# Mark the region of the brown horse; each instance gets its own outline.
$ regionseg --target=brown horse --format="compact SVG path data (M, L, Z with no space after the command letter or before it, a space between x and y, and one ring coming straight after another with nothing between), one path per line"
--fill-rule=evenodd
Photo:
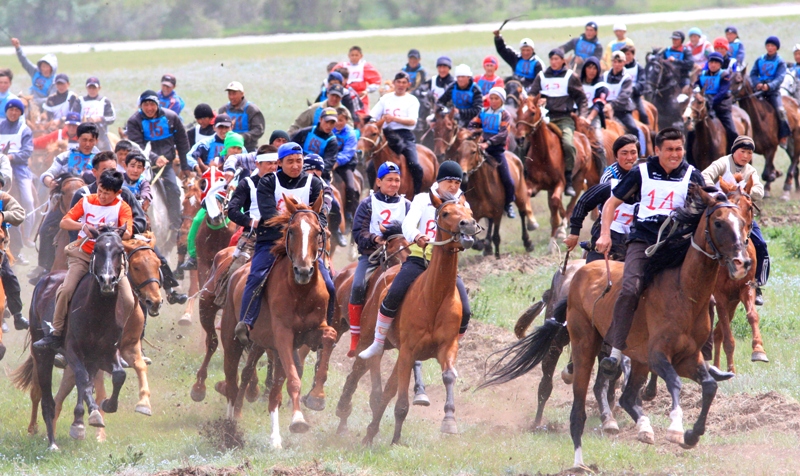
M637 127L642 133L645 140L644 156L648 157L654 155L653 142L651 138L655 134L649 126L644 124L635 118L634 121ZM621 122L614 120L614 111L610 104L606 104L605 110L606 121L607 125L615 123L622 125ZM623 131L625 130L623 126Z
M659 117L658 110L654 104L643 98L640 100L642 100L646 113L648 117L648 127L651 132L652 137L659 131L659 127L658 123ZM641 122L638 110L634 110L632 113L633 118L637 121Z
M50 202L49 207L58 207L62 214L66 214L71 208L71 204L75 193L82 187L86 185L81 177L65 175L59 178L59 183L51 193ZM55 246L55 259L51 271L62 270L67 269L66 256L64 250L70 241L69 234L67 231L59 228L54 238Z
M612 165L615 161L613 150L613 144L617 138L626 133L622 124L617 121L606 121L606 127L602 129L603 134L602 143L597 139L596 134L590 123L586 120L580 118L575 122L577 131L585 135L590 142L591 146L593 160L599 165L602 161L598 154L601 147L605 154L605 165Z
M400 157L391 150L383 133L383 119L376 122L369 123L363 126L357 148L363 152L365 161L371 160L375 171L386 161L391 161L397 163L401 169L402 182L399 193L413 198L414 192L413 179L410 174L404 157ZM416 144L419 163L423 170L422 191L428 191L434 182L438 168L438 163L432 151L426 147Z
M460 129L455 117L455 109L449 109L438 104L435 111L435 120L432 127L434 134L434 147L433 151L439 163L445 160L457 160L458 156L458 151L462 139L459 136Z
M188 234L192 224L194 217L200 208L202 191L199 186L197 177L191 176L183 180L184 198L182 202L182 220L180 229L177 235L177 243L178 263L183 263L187 254L188 242ZM197 270L189 271L190 285L188 293L190 297L186 304L184 313L180 320L190 324L194 307L195 296L199 290ZM177 268L175 272L183 280L183 269Z
M598 183L606 164L592 159L590 143L586 136L578 132L574 135L577 152L573 173L573 186L577 193L570 201L565 211L562 199L566 184L564 175L565 167L559 132L554 131L552 127L545 124L542 110L539 106L540 95L535 97L528 97L527 101L521 103L517 114L518 118L516 127L518 139L527 138L528 148L525 159L525 174L527 185L532 196L544 189L549 193L548 205L550 210L551 235L550 252L554 251L556 237L566 233L564 221L570 216L579 195L584 188L584 181L590 186Z
M399 350L398 359L379 399L375 389L369 402L374 416L362 443L370 445L379 431L380 422L388 404L397 395L395 407L395 428L392 444L399 443L402 427L409 410L408 390L415 361L437 358L442 370L442 376L446 391L445 415L441 428L442 433L457 434L454 399L455 365L458 349L458 336L461 319L461 302L456 287L458 252L470 247L479 228L470 211L464 204L464 198L456 199L444 193L441 198L431 193L431 203L436 208L437 232L436 241L428 244L435 246L429 266L410 287L398 311L386 340ZM368 300L362 315L362 334L373 335L379 305L400 268L396 266L384 273ZM337 410L341 417L347 412L358 378L353 371L346 382ZM356 354L372 344L370 339L361 339ZM382 354L373 358L367 365L380 365Z
M488 218L489 224L485 241L480 239L485 255L491 255L493 244L495 257L499 259L500 226L504 213L504 189L497 171L498 164L480 148L477 138L482 131L469 132L469 137L462 140L458 150L458 161L465 174L463 184L466 188L465 194L476 220ZM520 212L523 245L528 252L532 251L534 246L527 232L538 227L530 203L530 198L524 178L524 168L518 157L510 151L506 151L505 155L512 178L515 184L515 202ZM475 249L481 249L480 245Z
M311 208L285 198L286 211L270 220L269 226L283 226L283 237L274 245L273 252L278 256L266 282L260 316L250 334L254 345L265 349L276 359L275 382L271 390L269 407L272 423L271 445L281 447L277 410L281 400L281 392L284 380L288 380L287 389L291 397L293 410L290 432L303 433L309 430L300 408L300 381L293 357L294 351L302 345L322 350L313 388L305 400L306 407L317 410L324 409L325 396L323 387L326 380L331 351L337 336L335 329L327 325L325 316L329 295L318 267L318 259L324 248L324 230L317 215L322 207L321 195ZM222 389L228 399L228 418L241 417L233 410L238 391L238 365L243 348L233 334L243 300L245 278L250 266L244 266L233 275L224 309L221 337L225 353L225 383ZM242 374L242 382L250 382L252 375Z
M726 155L728 148L725 130L720 120L709 114L707 101L704 96L696 94L690 106L692 115L687 119L686 131L694 131L694 139L692 145L692 154L696 167L700 170L704 170L716 159Z

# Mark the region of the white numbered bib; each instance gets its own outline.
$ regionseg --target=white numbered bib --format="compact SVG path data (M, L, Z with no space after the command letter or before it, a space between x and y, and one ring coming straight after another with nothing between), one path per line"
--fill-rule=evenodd
M402 222L406 214L406 200L402 197L397 203L389 203L379 200L374 193L371 193L371 199L372 213L370 219L370 225L369 229L371 234L381 236L380 226L388 227L392 222Z
M635 205L631 205L623 202L617 208L615 212L614 219L611 225L612 230L618 233L627 235L630 231L631 225L635 216ZM610 181L612 191L620 181L618 179L612 178Z
M353 65L349 62L347 63L347 67L349 75L348 79L348 83L358 83L364 81L364 63L362 59L357 65Z
M102 101L102 97L98 96L96 99L90 100L86 100L82 97L80 101L81 103L81 110L82 120L85 120L89 118L100 116L100 117L104 116L104 101Z
M570 68L563 77L546 77L543 71L539 73L541 88L541 93L543 96L555 98L556 97L565 97L569 95L568 86L569 81L573 74L573 72Z
M307 175L305 183L303 186L293 189L286 189L281 185L277 175L275 181L275 190L274 195L278 212L282 213L286 209L283 196L291 197L303 204L309 205L310 195L310 191L312 179L312 175Z
M639 221L657 215L668 215L675 209L683 206L688 192L688 187L694 167L689 165L682 180L678 181L656 180L650 178L647 169L647 163L639 164L639 170L642 178L641 193L641 201L639 205L638 216Z
M96 228L103 224L118 226L119 213L121 208L122 199L117 197L115 205L106 206L96 205L89 203L88 196L84 196L83 200L84 222ZM87 236L82 228L77 236L82 238Z

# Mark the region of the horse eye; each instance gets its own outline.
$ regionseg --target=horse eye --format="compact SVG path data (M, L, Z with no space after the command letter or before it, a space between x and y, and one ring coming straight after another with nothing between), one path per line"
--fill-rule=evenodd
M449 216L449 212L443 212L442 215L443 218L445 218Z
M714 224L716 228L721 228L722 226L723 225L719 222L715 222Z

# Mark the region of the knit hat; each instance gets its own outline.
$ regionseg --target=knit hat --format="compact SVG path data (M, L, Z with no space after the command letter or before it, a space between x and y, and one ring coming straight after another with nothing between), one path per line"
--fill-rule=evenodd
M301 146L295 142L288 142L281 145L278 149L278 156L279 160L280 160L290 155L298 154L302 154L303 150Z
M753 139L748 136L744 135L740 135L735 139L731 148L731 155L733 155L736 150L741 149L749 150L754 151L755 147Z
M688 30L688 36L696 35L698 36L702 36L702 31L697 27L693 27Z
M451 160L445 160L440 166L437 175L437 182L441 182L447 180L453 180L462 181L463 175L463 170L460 165L456 162Z
M713 61L717 61L720 63L724 62L723 61L723 57L720 53L716 52L712 52L714 53L709 54L708 59L709 62L713 60Z
M765 45L771 43L775 45L779 50L780 48L780 40L775 36L770 36L765 40Z
M225 137L224 143L224 147L221 153L222 156L227 156L227 152L230 147L237 147L244 148L244 139L242 135L234 132L229 132Z
M340 84L344 84L344 79L340 72L332 71L334 72L329 73L328 78L328 82L333 81L331 80L339 81Z
M597 23L593 21L589 21L585 26L586 27L592 28L596 31L598 31L598 27Z
M317 154L313 153L309 154L304 158L303 171L307 171L314 170L324 171L324 160Z
M195 119L209 118L214 119L214 113L211 107L208 104L202 103L196 106L194 110L194 115Z
M393 162L387 161L382 164L379 168L377 172L377 178L382 179L390 173L396 173L399 175L401 174L401 170L399 166Z
M414 57L418 59L420 59L420 53L418 49L410 49L407 55L408 58Z
M558 56L562 58L563 59L565 55L564 50L560 48L556 48L552 50L548 53L548 58L551 58L553 56Z
M274 130L271 134L269 138L269 142L267 143L271 144L277 139L283 139L287 141L289 141L289 135L285 131L279 130Z
M156 92L152 90L147 90L142 93L141 94L139 100L140 105L147 101L151 101L157 103L155 104L159 104L159 102L158 97Z
M494 95L492 94L496 95L501 98L504 103L506 99L506 92L504 88L498 87L492 87L489 92L489 96Z
M738 29L734 26L729 26L725 28L725 33L733 33L738 35Z
M445 66L449 68L452 68L452 63L451 59L447 56L442 56L437 59L436 64L437 68L439 66Z
M21 100L17 98L15 98L7 101L4 111L8 111L10 107L14 107L18 109L23 113L24 113L25 109L25 107Z
M724 48L728 50L730 49L729 43L726 38L722 37L719 37L714 40L713 44L713 48L715 49L720 48Z

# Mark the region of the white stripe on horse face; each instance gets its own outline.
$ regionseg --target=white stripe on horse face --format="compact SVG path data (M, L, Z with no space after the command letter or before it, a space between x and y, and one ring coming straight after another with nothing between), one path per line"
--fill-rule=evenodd
M734 213L730 213L728 216L728 220L731 224L734 230L735 235L738 242L742 243L743 242L741 234L741 230L738 215ZM744 252L740 252L740 256L737 258L742 258ZM746 247L742 248L746 251Z
M311 227L309 223L305 221L301 221L300 226L302 233L302 247L303 251L302 258L306 259L308 252L308 248L309 236L311 229Z

